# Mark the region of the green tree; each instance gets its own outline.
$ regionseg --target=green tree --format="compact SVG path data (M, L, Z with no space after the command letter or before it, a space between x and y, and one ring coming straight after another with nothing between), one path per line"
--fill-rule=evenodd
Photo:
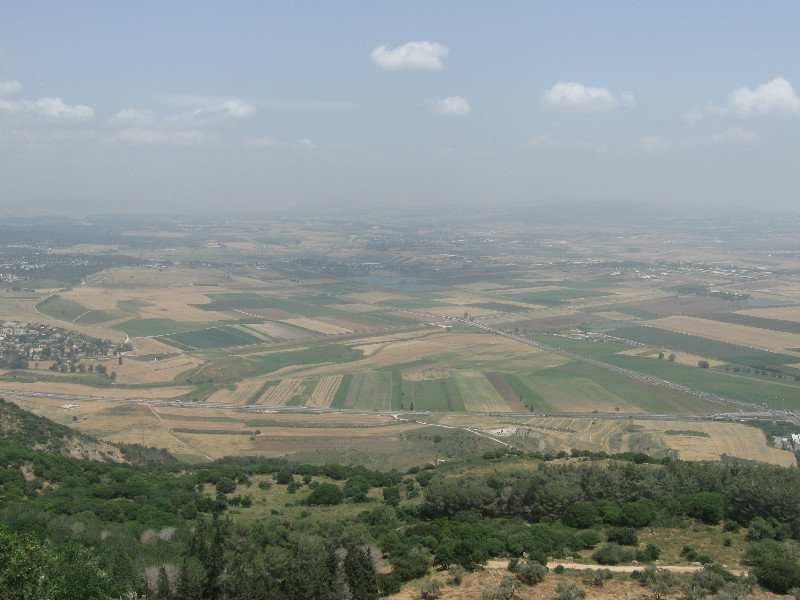
M373 561L369 552L366 548L360 547L355 547L349 549L344 559L344 569L349 590L351 594L352 600L375 600L379 596L378 582Z

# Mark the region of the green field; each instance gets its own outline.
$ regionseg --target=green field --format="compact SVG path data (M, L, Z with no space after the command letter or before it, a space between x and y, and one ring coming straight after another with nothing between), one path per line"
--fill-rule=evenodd
M263 343L261 339L230 326L222 326L160 336L168 343L183 349L209 349L258 344Z
M487 302L483 303L476 303L468 305L471 307L504 312L520 312L530 310L529 308L522 306L498 302Z
M57 295L53 295L40 302L36 305L36 309L42 313L57 319L70 322L73 322L81 316L87 313L89 309L75 302L62 298Z
M509 406L486 378L481 374L459 373L452 373L450 378L454 385L456 392L460 397L465 409L469 411L484 412L507 411Z
M769 352L686 334L660 329L655 327L635 326L629 326L610 331L609 335L638 342L657 347L662 347L710 358L747 365L759 364L764 365L777 365L798 362L798 357Z
M242 356L224 357L204 367L192 376L192 380L196 383L209 381L219 382L234 381L271 372L287 366L300 365L309 365L331 363L340 364L362 359L363 352L341 344L325 344L301 350L294 350L264 354L247 354Z
M330 406L333 408L344 408L349 391L350 386L353 378L353 374L345 374L343 377L338 389Z
M560 289L558 290L545 290L537 292L527 292L512 294L507 297L522 302L539 305L554 306L560 305L570 300L605 296L609 293L594 290L584 289Z
M642 410L646 412L667 414L672 413L712 411L719 407L697 397L666 388L652 385L625 376L606 369L579 361L575 361L528 375L505 376L506 380L515 392L523 396L523 403L532 406L534 410L580 412L598 410L602 412L612 412L616 410L623 412Z
M372 371L356 374L352 377L344 404L344 408L371 409L387 410L391 408L392 390L391 372L385 371L378 372Z
M609 363L672 381L694 389L715 393L737 400L758 404L765 404L771 408L796 410L800 409L800 387L790 384L783 384L766 381L760 381L737 375L727 375L716 371L677 364L666 360L659 360L651 358L621 355L604 358Z
M412 403L415 411L447 412L462 412L466 410L464 403L454 382L450 377L436 380L420 381L403 381L403 388L405 410L410 410Z
M112 328L125 332L129 337L141 337L160 336L168 334L181 333L218 326L222 324L222 321L197 322L182 322L161 318L150 318L146 319L133 319L113 326Z

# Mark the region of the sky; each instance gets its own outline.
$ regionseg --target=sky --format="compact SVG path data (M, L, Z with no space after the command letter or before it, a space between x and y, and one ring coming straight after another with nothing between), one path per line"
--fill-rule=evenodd
M603 2L344 1L108 2L6 0L0 3L0 215L112 213L116 212L227 213L293 209L328 212L350 208L527 206L568 200L606 200L721 207L727 210L800 210L800 2L668 1Z

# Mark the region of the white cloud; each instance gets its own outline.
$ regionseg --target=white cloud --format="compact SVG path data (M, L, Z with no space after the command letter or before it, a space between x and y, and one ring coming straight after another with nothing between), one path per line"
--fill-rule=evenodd
M135 125L149 125L154 123L158 120L158 116L155 110L151 109L125 109L118 112L111 120L112 123Z
M438 101L433 101L429 103L430 110L433 114L445 116L462 117L469 116L472 112L468 102L464 97L458 96L451 96Z
M192 116L197 116L218 115L226 117L241 118L248 118L254 116L257 112L255 107L240 100L232 99L216 104L214 104L200 108L192 112Z
M541 101L542 105L548 108L561 109L577 112L593 112L610 110L618 107L618 101L610 91L605 88L588 87L576 82L559 82L543 94ZM633 95L628 92L624 101L636 103ZM628 106L633 104L624 104Z
M333 101L301 100L270 100L265 103L265 107L270 109L287 110L311 110L328 111L351 110L362 107L359 103L344 101Z
M17 94L22 90L22 85L18 81L10 80L0 79L0 97L12 95Z
M682 151L695 148L719 145L726 145L747 144L756 142L760 139L756 133L750 130L739 127L732 127L724 131L708 135L700 135L681 140L670 140L659 135L649 135L641 139L635 148L648 152Z
M154 145L189 145L202 141L204 134L201 130L170 130L133 127L125 129L119 133L118 138L123 141L137 144Z
M14 101L0 100L0 110L9 114L15 114L23 117L53 121L82 121L90 119L95 115L93 109L84 105L69 106L59 98L42 98L34 101L28 100L18 100Z
M767 116L800 116L800 100L789 81L782 78L776 78L769 82L760 85L753 90L746 87L742 87L729 94L727 107L718 110L721 114L729 114L741 118L753 118Z
M444 68L443 60L449 54L449 49L441 44L424 41L410 42L393 50L389 49L387 45L380 46L374 49L371 54L372 61L382 69L390 71L405 70L440 70Z
M301 139L297 140L296 144L301 147L308 149L319 149L320 147L318 144L311 140L306 138L307 139Z

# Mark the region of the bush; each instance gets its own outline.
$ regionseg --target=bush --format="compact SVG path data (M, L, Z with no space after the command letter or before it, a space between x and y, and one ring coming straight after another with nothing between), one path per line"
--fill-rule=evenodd
M639 545L639 543L636 531L630 527L624 527L620 528L614 529L608 534L608 541L616 543L623 546L632 546L634 547Z
M510 600L516 597L516 593L521 585L517 579L513 577L505 577L496 588L485 588L482 594L482 600Z
M448 567L448 574L450 577L450 582L456 585L460 585L466 572L466 569L460 565L455 564Z
M660 548L654 544L648 543L644 550L636 551L636 560L639 562L645 563L654 561L658 559L661 553Z
M593 548L600 543L601 539L600 534L595 530L590 529L582 532L581 531L580 538L584 548L589 549Z
M237 485L235 481L227 477L223 477L218 481L216 485L216 489L218 493L226 494L234 492L236 489Z
M604 545L592 555L593 560L602 565L617 565L625 562L629 562L633 560L635 554L632 550L628 550L615 543L608 543Z
M640 584L652 592L656 600L660 600L663 596L671 594L675 592L678 581L676 575L670 571L650 566L645 568L642 574Z
M759 584L766 589L777 594L787 594L791 589L800 587L800 566L793 560L781 557L782 558L771 558L756 566L752 571Z
M685 545L680 552L680 556L685 559L689 562L695 562L698 555L695 549L691 546Z
M344 500L344 495L340 487L331 483L320 483L311 493L308 497L307 502L311 506L324 505L328 506L340 504Z
M516 572L519 579L525 583L532 586L542 582L545 576L548 571L547 567L533 560L522 560L517 566Z
M586 590L573 583L565 582L559 582L556 588L556 596L557 600L583 600L586 596Z
M430 577L416 585L420 591L420 597L427 600L438 598L439 595L444 587L444 584L439 579Z
M553 570L555 574L562 574L565 572L565 568L564 566L559 564Z

